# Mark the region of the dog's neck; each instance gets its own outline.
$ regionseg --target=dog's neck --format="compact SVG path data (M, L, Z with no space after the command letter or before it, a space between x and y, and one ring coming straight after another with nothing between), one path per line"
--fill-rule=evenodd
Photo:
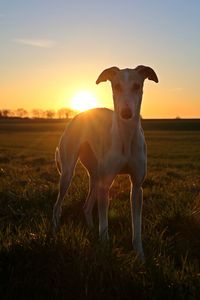
M111 133L112 131L112 144L115 149L119 149L123 155L127 156L131 155L132 148L132 144L134 141L138 133L140 132L141 128L141 122L140 117L139 115L137 119L131 120L122 120L117 113L117 112L114 111L113 116Z

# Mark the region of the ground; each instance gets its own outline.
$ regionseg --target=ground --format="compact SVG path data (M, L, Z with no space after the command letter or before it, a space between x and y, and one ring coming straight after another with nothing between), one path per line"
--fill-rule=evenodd
M121 299L199 299L200 280L200 155L199 122L188 123L181 120L171 122L157 121L143 122L148 150L148 173L144 185L143 227L142 236L146 260L145 265L139 261L132 250L131 243L131 224L129 198L130 185L127 176L118 177L110 192L109 228L110 242L107 246L98 241L98 228L97 211L95 210L96 219L94 232L90 232L86 226L82 209L88 188L88 178L83 168L78 163L75 176L64 202L60 229L56 237L51 235L51 227L52 209L57 196L59 176L54 163L54 151L66 122L60 121L0 120L0 299L90 299Z

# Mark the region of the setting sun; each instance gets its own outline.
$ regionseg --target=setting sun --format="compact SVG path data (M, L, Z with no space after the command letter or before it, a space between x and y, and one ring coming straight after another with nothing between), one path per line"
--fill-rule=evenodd
M91 92L85 91L81 91L77 93L76 93L74 97L71 100L71 101L70 105L73 110L83 111L88 110L94 108L98 106L98 103L95 97Z

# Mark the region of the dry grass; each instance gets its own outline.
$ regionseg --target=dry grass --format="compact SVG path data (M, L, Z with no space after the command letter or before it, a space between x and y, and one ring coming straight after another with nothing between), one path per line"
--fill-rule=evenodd
M20 124L2 128L0 134L0 299L103 299L162 299L198 299L200 286L200 169L200 143L198 131L145 131L148 147L148 174L144 186L143 237L146 260L145 266L140 263L131 248L131 225L129 201L129 182L126 176L118 178L112 188L110 195L111 200L109 218L110 243L106 246L99 243L97 236L97 225L95 232L89 232L85 224L82 208L88 190L87 175L79 164L77 168L76 174L64 203L60 232L53 238L49 232L53 207L57 194L58 175L54 165L54 150L65 123L49 123L33 125Z

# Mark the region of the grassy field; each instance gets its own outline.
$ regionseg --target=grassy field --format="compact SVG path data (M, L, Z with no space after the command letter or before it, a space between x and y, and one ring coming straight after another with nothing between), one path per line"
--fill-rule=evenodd
M149 121L151 126L144 122L145 133L148 150L148 173L144 186L143 231L143 241L146 261L143 265L136 257L131 247L131 224L129 200L129 182L126 176L118 177L110 192L109 230L111 242L106 246L99 243L96 224L96 232L90 233L86 226L82 209L88 188L87 175L81 165L77 166L76 173L64 203L61 227L55 238L49 232L52 214L52 208L57 195L59 177L54 164L54 150L65 125L64 121L40 121L0 120L0 299L141 299L200 299L200 141L199 122L186 122L177 120L174 125L161 121Z

